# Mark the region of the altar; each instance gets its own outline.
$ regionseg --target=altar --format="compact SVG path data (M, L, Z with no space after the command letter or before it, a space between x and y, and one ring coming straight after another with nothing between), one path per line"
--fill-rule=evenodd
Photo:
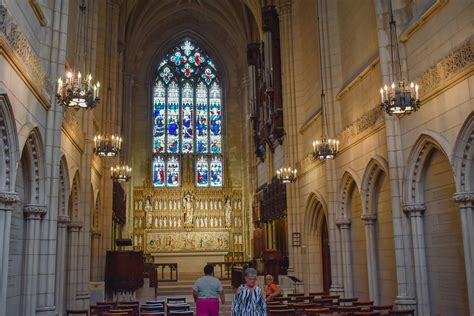
M199 188L190 183L184 182L182 188L153 188L147 179L142 187L135 187L133 194L133 245L135 250L142 250L147 257L154 263L178 263L181 279L190 279L202 274L202 269L207 262L244 261L244 251L242 197L241 190L229 188Z

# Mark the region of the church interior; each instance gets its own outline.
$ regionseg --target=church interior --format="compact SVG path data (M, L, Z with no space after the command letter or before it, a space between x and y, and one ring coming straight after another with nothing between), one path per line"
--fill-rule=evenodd
M259 286L264 287L264 275L272 275L283 293L267 305L268 315L364 315L473 316L474 307L474 1L467 0L0 0L0 316L105 315L196 315L192 286L208 263L222 283L228 301L220 307L220 315L230 315L234 290L242 284L247 266L257 269Z

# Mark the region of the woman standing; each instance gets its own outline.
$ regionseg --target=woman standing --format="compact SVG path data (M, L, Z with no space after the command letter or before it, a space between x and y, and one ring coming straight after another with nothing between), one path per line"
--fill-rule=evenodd
M193 296L196 302L196 316L218 316L219 312L219 296L223 305L225 303L225 296L224 291L221 284L219 280L213 276L214 268L212 265L209 264L204 267L204 276L198 279L193 286Z
M249 268L244 271L245 283L238 288L236 295L235 293L234 300L232 306L232 316L267 316L266 307L266 301L262 289L256 285L257 277L257 272L254 268Z

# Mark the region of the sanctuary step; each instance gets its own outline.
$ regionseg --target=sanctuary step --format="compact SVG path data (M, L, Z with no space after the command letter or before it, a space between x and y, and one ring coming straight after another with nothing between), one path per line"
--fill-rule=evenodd
M159 300L166 300L167 298L178 297L186 297L186 302L190 304L192 310L195 311L195 303L192 294L192 286L194 281L163 282L160 282L158 288L156 298L155 295L155 289L148 286L148 279L144 279L144 286L136 291L136 298L142 305L147 301L158 299ZM226 305L221 305L219 315L226 316L231 316L231 306L234 294L230 281L226 280L227 281L221 281L223 286L226 298Z

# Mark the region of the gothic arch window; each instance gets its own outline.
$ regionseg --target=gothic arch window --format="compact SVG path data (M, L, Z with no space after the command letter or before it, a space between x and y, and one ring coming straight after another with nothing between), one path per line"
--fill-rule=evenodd
M222 92L215 65L210 57L191 40L185 39L164 56L157 69L156 77L153 84L153 153L152 174L154 187L177 187L181 186L182 164L182 157L187 156L192 156L195 173L195 182L197 187L223 187L222 129Z

